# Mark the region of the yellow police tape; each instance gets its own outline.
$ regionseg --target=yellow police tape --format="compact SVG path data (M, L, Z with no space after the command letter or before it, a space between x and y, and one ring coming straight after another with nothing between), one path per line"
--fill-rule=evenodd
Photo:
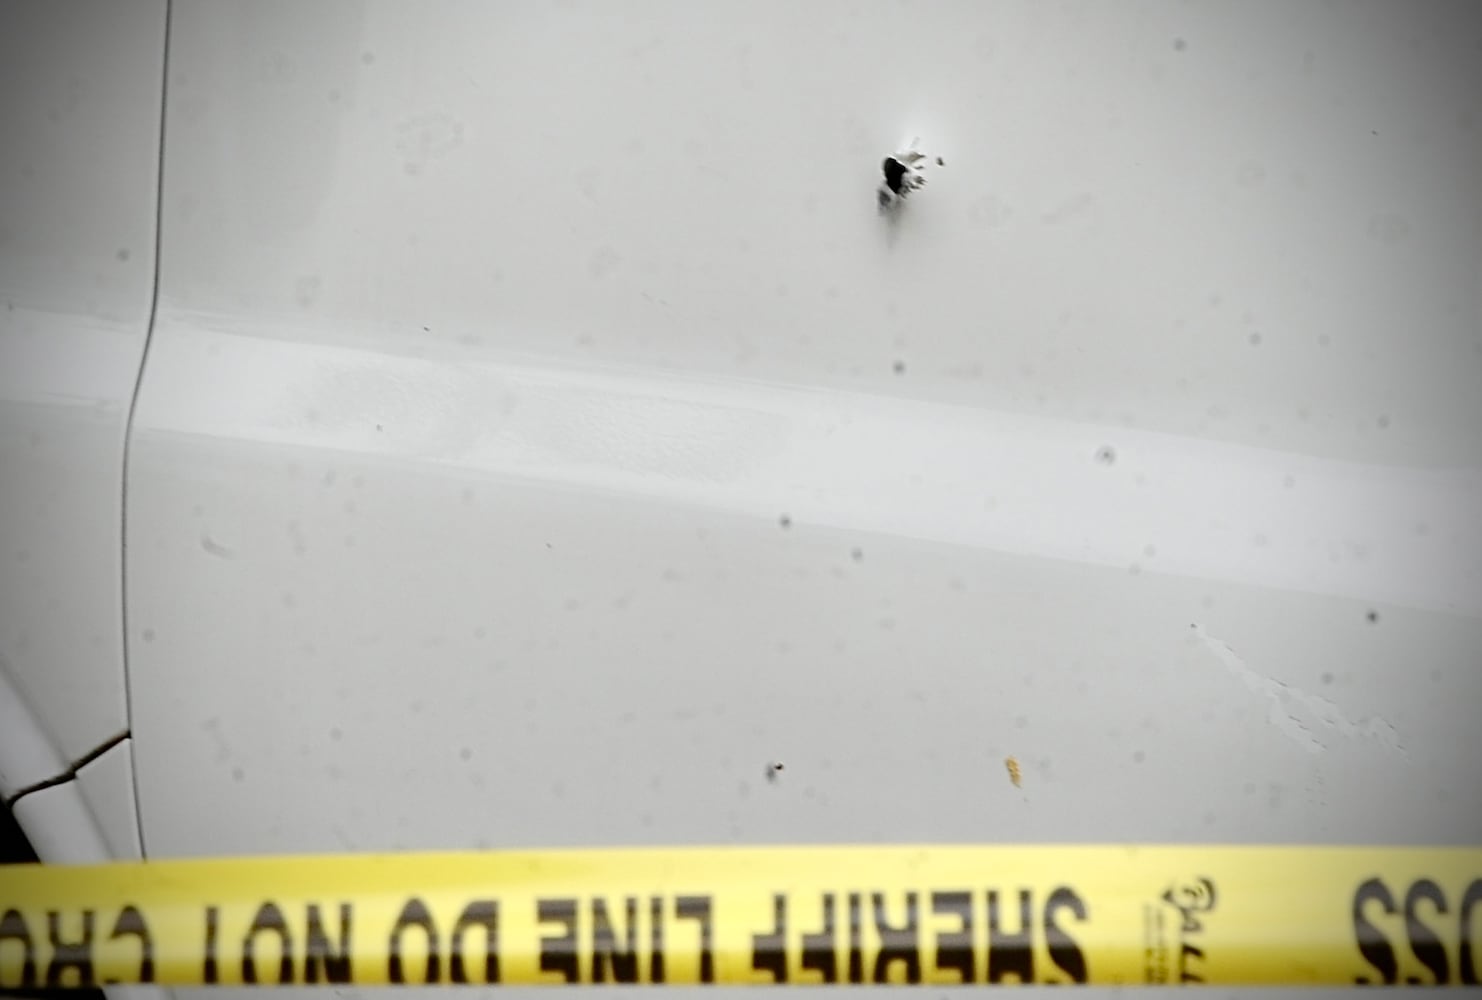
M163 861L86 867L0 866L0 987L74 986L112 982L173 984L460 983L849 984L888 983L1301 984L1408 983L1476 984L1482 962L1482 849L1326 847L898 846L574 850Z

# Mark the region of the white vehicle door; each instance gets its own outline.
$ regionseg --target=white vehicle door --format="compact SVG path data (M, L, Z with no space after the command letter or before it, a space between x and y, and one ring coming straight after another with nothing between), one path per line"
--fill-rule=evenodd
M1478 37L1456 6L708 3L275 3L176 3L169 15L157 306L129 443L124 556L130 734L145 856L696 843L1077 842L1482 843L1477 706L1482 703L1482 304ZM880 211L881 160L915 138L929 183Z

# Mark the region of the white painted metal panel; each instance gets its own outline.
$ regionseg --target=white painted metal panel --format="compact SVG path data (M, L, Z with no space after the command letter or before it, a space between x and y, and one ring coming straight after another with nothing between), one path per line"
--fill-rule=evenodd
M141 403L130 493L136 724L146 845L151 854L595 843L865 840L1477 841L1482 565L1482 367L1476 21L1448 6L749 4L192 4L175 10L160 324ZM917 133L947 162L894 222L874 213L879 157ZM1008 783L1005 756L1023 762L1023 790Z
M15 806L16 818L30 837L46 845L49 856L57 863L90 864L109 860L111 856L94 817L72 783L39 790L19 800Z
M125 425L145 343L152 290L165 4L147 2L6 2L0 10L0 422L0 664L62 758L74 762L127 727L122 652L121 484Z
M142 857L134 792L131 741L126 740L77 770L77 789L92 812L111 859L137 860Z

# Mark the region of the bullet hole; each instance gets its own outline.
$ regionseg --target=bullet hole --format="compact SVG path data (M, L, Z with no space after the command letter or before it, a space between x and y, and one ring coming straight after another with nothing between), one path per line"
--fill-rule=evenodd
M121 248L116 253L116 259L120 262L127 262L131 256L130 250L126 248Z
M380 433L383 429L383 425L379 423L377 424L376 425L376 430Z
M466 747L460 748L459 755L460 759L466 762L467 761L471 760L472 754L471 748Z
M1390 426L1391 420L1390 416L1386 414L1381 414L1377 419L1377 426L1381 429L1386 429Z
M856 547L851 550L851 558L857 562L862 561L863 555L862 548Z
M1096 460L1102 464L1107 465L1111 465L1115 463L1117 457L1115 449L1109 445L1104 445L1096 451L1095 456Z
M1248 336L1249 343L1253 346L1259 346L1262 341L1262 335L1258 332L1253 332Z
M337 726L330 729L329 733L330 739L335 742L339 742L342 738L343 734L342 730Z
M765 775L768 781L776 782L783 771L785 766L783 762L777 760L768 763L765 771Z
M1323 672L1320 678L1322 685L1329 685L1334 681L1334 676L1332 672Z
M945 166L944 158L940 156L936 157L936 162L938 166Z
M904 361L900 360L896 360L893 364L893 370L896 375L904 375L906 367Z
M1173 42L1173 48L1177 51L1183 52L1187 49L1187 41L1181 37L1176 37Z
M240 767L234 767L231 772L233 780L237 782L242 782L245 777L245 771Z
M156 634L152 628L145 628L142 632L142 637L143 641L148 642L154 641Z
M790 528L792 525L792 519L789 514L784 513L779 516L778 522L781 528L785 530Z
M1376 624L1379 620L1379 613L1375 609L1370 609L1366 614L1366 620L1371 624Z
M1140 764L1144 762L1146 757L1144 750L1138 750L1133 753L1132 758L1134 762Z

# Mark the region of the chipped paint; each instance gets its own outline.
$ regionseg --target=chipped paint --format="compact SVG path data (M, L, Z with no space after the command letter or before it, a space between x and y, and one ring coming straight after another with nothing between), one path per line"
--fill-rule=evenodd
M1404 756L1405 752L1394 726L1378 715L1352 720L1333 702L1261 673L1247 665L1225 641L1211 635L1198 624L1190 626L1192 634L1219 662L1249 690L1265 699L1269 704L1267 720L1293 742L1312 753L1322 753L1330 748L1329 733L1349 739L1362 738L1371 740L1386 750Z

